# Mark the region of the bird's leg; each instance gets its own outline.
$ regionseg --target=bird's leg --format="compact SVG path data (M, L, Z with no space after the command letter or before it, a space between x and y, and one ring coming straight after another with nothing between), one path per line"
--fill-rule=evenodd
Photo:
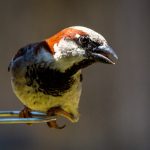
M25 106L23 110L20 111L19 116L21 118L32 118L31 109L29 109L29 108ZM33 125L31 123L27 123L27 125Z
M47 113L49 116L63 116L68 119L72 120L73 119L73 115L72 115L65 111L60 107L54 107L50 109L49 109ZM59 127L55 119L54 121L53 121L51 121L47 123L50 128L52 128L61 129L65 127L67 125L60 126Z

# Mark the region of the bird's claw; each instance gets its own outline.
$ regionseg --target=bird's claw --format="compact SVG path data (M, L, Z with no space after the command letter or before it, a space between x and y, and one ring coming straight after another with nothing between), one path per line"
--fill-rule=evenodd
M32 118L31 109L29 109L29 108L25 106L23 110L20 111L19 116L21 118ZM32 123L27 123L27 125L32 125Z
M47 124L50 128L61 129L65 128L66 126L67 125L59 126L56 121L57 120L52 120L54 121L47 122Z
M60 107L54 107L50 109L49 109L47 113L49 116L62 116L70 120L74 119L73 118L73 115L65 111ZM56 120L52 121L51 121L47 123L50 128L62 129L67 125L59 126L58 127Z

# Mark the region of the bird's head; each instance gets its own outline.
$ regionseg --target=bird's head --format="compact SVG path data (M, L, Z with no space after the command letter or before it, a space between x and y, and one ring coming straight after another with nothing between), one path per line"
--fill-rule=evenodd
M117 57L116 53L113 50L108 44L104 37L98 33L88 28L79 26L74 26L65 29L59 32L53 36L47 39L46 40L46 41L50 48L51 52L53 55L55 62L55 66L62 71L64 71L74 65L84 61L88 64L90 64L96 62L100 62L110 64L115 64L115 60L119 58ZM89 62L91 62L91 63L87 63Z

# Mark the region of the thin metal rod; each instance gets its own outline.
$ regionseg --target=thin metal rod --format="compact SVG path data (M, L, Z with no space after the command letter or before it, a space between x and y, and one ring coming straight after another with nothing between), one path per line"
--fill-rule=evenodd
M32 111L31 110L32 118L20 118L19 115L20 111L0 111L0 124L17 124L32 123L40 123L49 122L53 120L56 120L56 118L48 116L46 116L48 115L42 112Z

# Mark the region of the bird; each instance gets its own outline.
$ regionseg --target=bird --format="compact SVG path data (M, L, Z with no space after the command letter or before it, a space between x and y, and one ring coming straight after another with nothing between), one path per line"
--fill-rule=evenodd
M20 117L26 118L31 117L31 110L43 112L50 116L61 116L66 118L74 123L78 121L80 116L79 109L79 104L82 88L82 80L83 78L81 70L95 63L99 62L109 64L114 64L118 58L117 54L115 52L102 35L95 31L89 28L81 26L72 26L61 30L54 35L39 42L32 43L25 46L19 49L16 54L12 58L8 67L11 77L11 83L13 91L17 97L24 105L24 109L20 113ZM54 120L47 123L50 128L62 129L66 125L60 126L58 125L57 120Z

